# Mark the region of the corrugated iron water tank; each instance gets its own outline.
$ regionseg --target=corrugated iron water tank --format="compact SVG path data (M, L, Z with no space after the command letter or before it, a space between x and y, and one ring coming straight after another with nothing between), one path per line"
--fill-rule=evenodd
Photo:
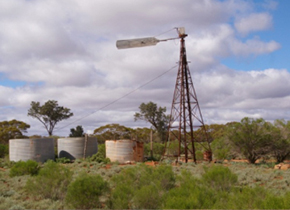
M9 155L10 161L18 161L23 160L21 161L33 160L39 162L45 162L45 161L50 159L54 160L55 156L54 147L54 139L52 138L39 138L35 139L13 139L9 140Z
M85 137L73 137L69 138L59 138L58 141L57 145L58 151L58 157L60 158L64 157L68 158L72 160L76 159L80 159L84 157L84 150L85 152L85 157L88 157L93 155L97 153L98 151L98 147L97 138L93 137L88 137L86 142Z
M105 144L106 148L106 157L110 159L112 162L117 161L120 163L133 162L131 161L142 162L143 160L143 143L134 141L132 140L106 140Z

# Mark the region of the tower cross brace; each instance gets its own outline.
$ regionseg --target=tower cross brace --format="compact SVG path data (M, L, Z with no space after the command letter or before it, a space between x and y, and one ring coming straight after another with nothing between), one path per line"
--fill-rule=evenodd
M197 97L192 80L190 72L188 65L185 46L185 42L184 38L188 35L184 34L180 34L180 56L179 65L175 88L173 98L171 109L170 120L168 128L168 141L165 147L165 152L163 158L170 156L179 158L184 152L184 158L186 163L190 159L190 155L193 160L196 164L196 152L195 143L201 143L202 146L206 148L206 152L210 152L210 161L211 159L211 151L209 139L206 130ZM169 152L169 145L172 140L178 140L178 151Z

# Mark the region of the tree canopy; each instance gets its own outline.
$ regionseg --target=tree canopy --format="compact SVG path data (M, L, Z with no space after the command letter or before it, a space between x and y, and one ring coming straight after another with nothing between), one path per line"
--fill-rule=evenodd
M96 128L93 135L98 139L98 143L104 143L106 139L107 140L108 140L131 139L146 143L150 142L150 137L151 129L145 127L143 128L131 128L118 124L107 124L107 125ZM154 133L153 138L156 139L158 138L157 134L155 135Z
M277 162L283 162L290 154L290 121L280 120L275 120L273 125L271 127L271 133L270 131L271 139L271 151L272 155L276 158Z
M264 155L269 153L271 144L270 140L269 129L270 124L263 119L262 118L256 119L245 117L239 122L229 124L229 139L233 144L237 151L244 155L245 159L246 157L250 163L253 163Z
M146 103L148 104L143 103L139 106L140 112L135 113L134 117L135 121L138 120L143 120L150 123L157 131L158 132L162 142L166 141L165 140L165 139L167 128L169 121L169 116L165 114L166 110L166 107L158 107L157 104L156 104L152 102Z
M28 111L28 116L30 116L39 120L44 126L47 131L49 136L51 136L55 127L57 123L61 121L69 118L74 115L70 111L70 109L62 106L59 106L57 101L53 100L48 100L50 101L45 102L45 104L41 106L39 102L35 102L33 101L32 100L30 109Z
M107 125L99 127L94 130L94 134L97 138L99 143L104 143L106 139L107 140L112 140L127 139L131 139L131 133L132 129L130 128L128 128L122 125L116 124L107 124Z
M78 125L76 128L72 128L70 129L71 133L70 133L69 137L82 137L86 134L84 134L84 130L83 130L82 126Z
M9 121L4 121L0 122L0 143L8 143L9 138L10 139L21 138L28 138L22 134L25 133L26 133L28 128L30 128L30 125L23 122L14 119Z

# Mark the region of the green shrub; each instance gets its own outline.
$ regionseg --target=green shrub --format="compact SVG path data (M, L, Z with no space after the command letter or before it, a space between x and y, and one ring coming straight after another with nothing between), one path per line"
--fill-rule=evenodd
M161 195L157 186L153 185L144 185L146 186L142 186L139 190L138 189L134 195L133 200L133 208L136 209L158 209L160 206L162 200L161 199Z
M178 155L179 146L179 142L176 140L172 141L171 141L169 145L167 145L166 152L171 155ZM182 155L184 152L183 150L185 149L181 148L180 147L181 151L180 151Z
M172 170L172 167L167 165L159 165L158 167L153 170L152 171L148 176L155 180L151 180L155 183L155 185L159 186L159 188L165 191L167 191L174 187L175 185L175 176Z
M63 164L67 163L71 163L71 160L69 158L63 157L61 158L56 158L56 162L59 163L63 163Z
M205 168L205 172L200 179L193 176L189 171L183 170L180 176L177 177L179 187L171 188L168 193L163 200L162 208L167 209L207 209L215 207L216 208L226 208L218 204L221 204L227 202L233 186L237 183L237 176L231 172L228 168L221 166L213 166L209 168Z
M112 177L113 185L113 189L111 195L111 199L110 208L119 209L138 208L152 208L156 209L161 207L162 199L164 195L169 190L175 186L175 176L172 170L172 166L161 165L155 168L141 164L134 167L128 168L123 169L120 173ZM151 201L152 203L148 202Z
M0 145L0 158L3 158L9 154L9 147L7 143L7 145L1 144Z
M156 209L161 207L161 205L164 194L175 186L175 176L172 170L171 166L164 165L160 165L155 168L141 164L134 167L130 168L123 169L120 173L112 177L113 184L113 188L111 196L111 208L119 209L138 208L145 208L149 209L152 208Z
M214 196L216 192L210 188L206 186L199 180L193 176L190 172L183 170L180 176L177 177L179 181L179 187L172 188L165 196L162 207L164 209L208 209L212 207L215 202L215 196Z
M202 176L202 181L209 187L211 187L215 189L216 190L226 191L230 191L231 187L236 184L237 184L238 179L237 175L231 172L229 168L223 166L217 165L215 165L208 168L203 168L205 169L205 173Z
M195 153L197 161L198 160L203 160L204 159L203 154L203 152L201 150L197 150Z
M37 176L30 178L27 182L25 187L28 192L37 197L46 198L54 200L60 200L64 199L69 183L71 182L73 173L68 169L64 166L50 160L44 164L43 168L41 168Z
M5 158L0 158L0 167L3 168L9 168L14 167L12 166L16 163L14 161L10 161L8 156L3 157Z
M263 201L263 206L259 208L264 209L289 209L289 205L285 205L283 201L283 197L280 197L272 195L273 194L268 193L266 197Z
M160 160L160 159L162 156L164 152L165 146L164 144L160 143L153 142L153 149L152 147L153 153L153 160L151 157L151 143L144 144L144 156L149 158L148 159L148 160L152 160L156 161Z
M36 175L38 173L39 169L39 165L36 161L30 160L26 160L28 161L19 161L14 164L10 170L10 177L26 175Z
M230 159L232 154L231 149L232 151L231 145L228 143L226 138L222 137L223 138L218 138L214 139L214 140L211 144L211 146L215 159L222 160L226 159Z
M126 183L122 183L115 187L111 195L110 202L110 208L113 209L131 209L130 202L132 198L133 193L132 188L127 181ZM131 182L130 183L131 185Z
M284 206L289 208L290 204L290 191L289 191L284 195L283 200L283 202Z
M223 205L226 209L272 209L274 206L270 203L274 201L274 196L269 195L267 191L264 189L260 187L256 187L252 188L248 187L244 187L237 190L233 191L233 193L229 195L228 200L219 206ZM271 205L267 207L266 205ZM279 209L278 205L276 208L278 207L278 209Z
M98 152L90 157L89 160L92 161L100 163L104 163L106 164L110 162L110 159L105 157L107 156L106 155L105 144L101 144L99 145L98 146Z
M82 174L73 182L69 185L67 193L65 200L68 207L76 209L84 209L101 208L102 206L100 200L100 196L104 195L108 192L109 188L108 183L105 181L103 179L100 175L92 175Z
M137 188L138 183L140 183L141 170L144 171L139 167L141 166L136 166L138 167L127 168L123 170L118 174L112 177L113 185L113 189L111 194L110 207L110 208L117 209L128 209L133 207L130 205L134 192ZM140 170L137 169L139 168Z

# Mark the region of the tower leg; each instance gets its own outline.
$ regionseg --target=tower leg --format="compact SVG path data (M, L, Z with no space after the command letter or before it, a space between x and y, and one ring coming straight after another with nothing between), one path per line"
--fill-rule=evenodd
M201 112L194 87L188 65L186 54L185 43L184 38L187 36L185 35L181 38L180 57L179 66L173 98L171 110L170 120L168 128L168 141L165 147L164 159L169 156L174 157L181 159L184 155L184 161L188 162L191 157L196 164L197 160L196 161L195 144L201 142L206 151L211 151L209 139L206 131ZM177 151L171 148L169 144L178 141L178 146Z

